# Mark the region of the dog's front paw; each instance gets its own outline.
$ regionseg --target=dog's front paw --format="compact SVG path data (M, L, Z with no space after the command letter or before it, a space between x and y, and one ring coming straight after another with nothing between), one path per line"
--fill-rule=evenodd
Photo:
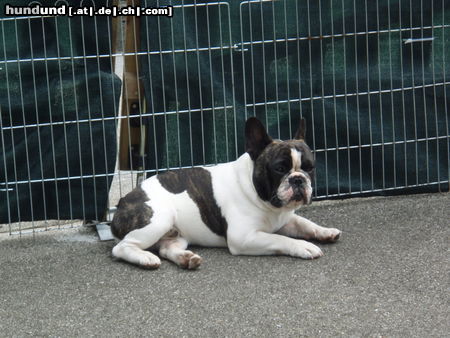
M322 242L327 242L332 243L337 241L340 237L342 232L339 230L335 228L325 228L317 234L317 240L321 241Z
M298 257L305 259L314 259L323 256L323 253L320 248L313 244L309 242L302 240L298 240L297 239L296 244L290 254L291 256Z

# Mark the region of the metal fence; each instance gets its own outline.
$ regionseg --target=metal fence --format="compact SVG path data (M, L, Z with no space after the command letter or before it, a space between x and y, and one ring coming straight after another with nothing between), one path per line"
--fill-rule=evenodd
M39 16L3 15L0 19L0 123L1 133L0 172L1 232L13 233L66 226L67 220L97 221L107 217L107 211L142 178L167 169L211 164L233 160L243 152L243 128L246 117L255 115L263 121L274 138L290 139L301 116L308 120L308 140L318 161L315 199L428 191L449 191L449 98L450 6L447 1L389 0L270 1L266 0L207 2L187 1L58 1L54 4L60 8L129 9L136 11L129 16L43 15ZM168 5L172 16L137 15L137 7L165 10ZM13 5L32 6L43 3L24 1ZM0 1L5 12L7 2Z

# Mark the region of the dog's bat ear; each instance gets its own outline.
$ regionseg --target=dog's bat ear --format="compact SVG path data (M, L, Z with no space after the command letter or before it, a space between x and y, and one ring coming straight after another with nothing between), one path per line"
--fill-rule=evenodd
M252 160L256 160L266 147L268 144L272 143L272 138L268 135L264 126L258 119L254 117L250 117L246 122L245 128L246 148L246 152L248 152Z
M306 130L306 121L303 117L302 119L301 117L299 127L295 134L294 139L301 140L305 140Z

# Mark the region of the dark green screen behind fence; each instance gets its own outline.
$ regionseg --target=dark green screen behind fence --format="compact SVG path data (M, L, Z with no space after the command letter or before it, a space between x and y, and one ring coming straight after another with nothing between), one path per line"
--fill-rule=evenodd
M232 160L244 151L242 138L244 122L248 116L255 115L263 121L274 138L290 139L302 115L308 120L307 142L314 148L318 162L315 192L317 197L346 196L365 192L370 194L448 190L449 168L449 135L448 90L450 42L450 4L446 1L347 1L230 1L202 3L141 0L141 5L149 7L171 4L175 5L173 17L142 17L140 71L145 86L148 134L145 165L150 174L164 168L216 163ZM111 72L111 58L94 56L111 54L110 21L109 17L81 18L54 17L0 21L0 82L1 129L0 176L0 222L61 218L101 219L104 211L116 154L115 120L109 118L116 116L121 83ZM106 1L95 1L96 6L110 4ZM15 5L26 5L30 1L17 1ZM70 5L79 6L79 1L68 1ZM2 9L7 2L0 1Z
M86 17L80 18L57 17L20 19L0 21L0 99L1 113L0 190L0 223L46 219L101 219L105 211L111 178L106 175L114 172L116 153L116 127L113 119L102 122L102 118L116 116L120 91L120 81L112 74L110 58L86 57L91 55L111 54L110 30L110 18L104 17L92 18ZM15 1L13 5L26 5L31 1ZM80 1L68 1L68 5L79 6ZM9 1L0 1L2 17L5 4ZM106 5L107 1L95 1L96 5Z
M154 114L146 121L149 126L146 167L150 174L156 169L214 163L232 160L243 151L243 127L246 116L255 115L266 124L273 138L290 138L302 115L308 120L307 142L316 149L317 167L316 197L365 193L372 194L448 190L449 168L448 85L450 46L450 4L446 1L287 1L226 2L190 5L185 0L183 8L175 6L173 18L161 17L145 17L141 30L141 49L151 53L141 57L141 70L145 85L148 111ZM178 2L160 1L159 5L178 4ZM147 7L155 4L151 1L143 1Z

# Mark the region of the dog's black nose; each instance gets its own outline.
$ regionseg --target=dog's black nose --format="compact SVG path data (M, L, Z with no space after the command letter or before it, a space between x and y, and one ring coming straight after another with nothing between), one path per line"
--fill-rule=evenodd
M306 179L301 176L297 175L290 178L289 179L289 183L294 186L300 186L304 184Z

